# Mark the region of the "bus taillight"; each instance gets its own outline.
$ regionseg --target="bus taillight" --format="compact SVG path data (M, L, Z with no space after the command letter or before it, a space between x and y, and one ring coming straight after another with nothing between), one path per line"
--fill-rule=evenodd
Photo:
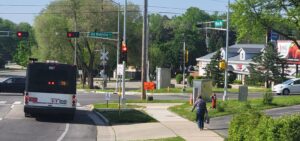
M25 104L28 104L29 98L27 91L24 97Z
M77 102L76 95L73 95L72 98L72 106L76 106L76 100Z

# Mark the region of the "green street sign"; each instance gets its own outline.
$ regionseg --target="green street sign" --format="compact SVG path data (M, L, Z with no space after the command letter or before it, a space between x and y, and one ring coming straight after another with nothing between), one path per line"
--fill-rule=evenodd
M222 27L223 25L223 20L218 20L214 21L215 28L216 27Z
M112 38L112 32L89 32L88 36L91 37L97 37L108 38Z

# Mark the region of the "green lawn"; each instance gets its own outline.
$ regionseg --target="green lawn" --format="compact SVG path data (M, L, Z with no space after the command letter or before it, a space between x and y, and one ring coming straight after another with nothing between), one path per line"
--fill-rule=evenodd
M139 123L144 123L153 122L157 122L155 119L145 113L145 112L133 109L124 110L123 108L119 113L119 110L104 110L98 109L96 110L106 118L109 120L110 124L114 125L117 124L122 124Z
M145 141L185 141L183 138L179 137L171 137L169 138L156 139L142 140Z
M156 90L146 92L150 94L153 92L154 93L183 93L182 88L164 88ZM260 92L264 92L269 91L271 90L266 88L260 87L249 86L248 88L248 92L253 92L251 93ZM115 89L104 89L106 90L98 89L89 89L88 90L87 85L84 89L87 91L108 92L112 92L111 93L115 91ZM220 93L224 92L224 88L219 88L213 87L213 89L212 91L216 93ZM233 93L237 93L238 91L238 89L234 88L230 88L229 87L228 92ZM192 93L193 88L189 87L187 87L185 93ZM129 90L129 92L141 92L140 88L135 90ZM77 85L77 89L82 89L82 85Z
M96 109L105 108L114 109L118 109L119 108L119 104L117 103L108 103L108 105L106 104L100 103L96 103L98 104L94 104L94 108ZM125 107L128 108L133 108L131 109L136 108L143 108L143 106L128 104L127 103Z
M207 105L210 117L215 117L227 115L236 113L242 111L244 111L250 108L261 110L279 107L283 107L288 106L300 104L300 96L283 96L279 97L274 97L274 99L271 105L265 105L262 103L262 99L251 99L247 101L249 102L240 102L236 100L231 100L224 102L222 101L218 102L217 107L220 107L217 109L210 109L211 103L207 103ZM184 103L184 104L168 108L172 111L183 117L188 119L192 121L195 120L196 109L194 112L191 112L192 107L189 103Z

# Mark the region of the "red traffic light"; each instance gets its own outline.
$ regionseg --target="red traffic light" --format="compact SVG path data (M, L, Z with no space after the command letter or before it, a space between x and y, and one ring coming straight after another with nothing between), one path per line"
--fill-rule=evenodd
M16 33L17 37L21 38L22 37L28 37L29 35L29 33L27 32L19 31Z
M78 38L79 36L79 32L67 32L67 37L70 38Z
M127 52L127 47L125 43L122 44L122 50L121 48L122 52Z

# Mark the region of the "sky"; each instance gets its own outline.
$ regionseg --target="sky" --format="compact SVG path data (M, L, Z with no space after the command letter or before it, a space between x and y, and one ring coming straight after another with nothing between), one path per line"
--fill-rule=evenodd
M186 11L190 7L197 7L202 10L204 10L209 13L216 11L225 12L227 7L227 0L148 0L148 4L149 8L148 9L149 13L159 13L163 15L173 16L180 15ZM21 22L25 22L33 24L34 20L38 13L50 3L56 0L0 0L0 16L1 18L10 20L17 24ZM142 9L144 4L144 0L126 0L140 6ZM119 3L124 6L125 0L113 0L116 2L121 2Z

